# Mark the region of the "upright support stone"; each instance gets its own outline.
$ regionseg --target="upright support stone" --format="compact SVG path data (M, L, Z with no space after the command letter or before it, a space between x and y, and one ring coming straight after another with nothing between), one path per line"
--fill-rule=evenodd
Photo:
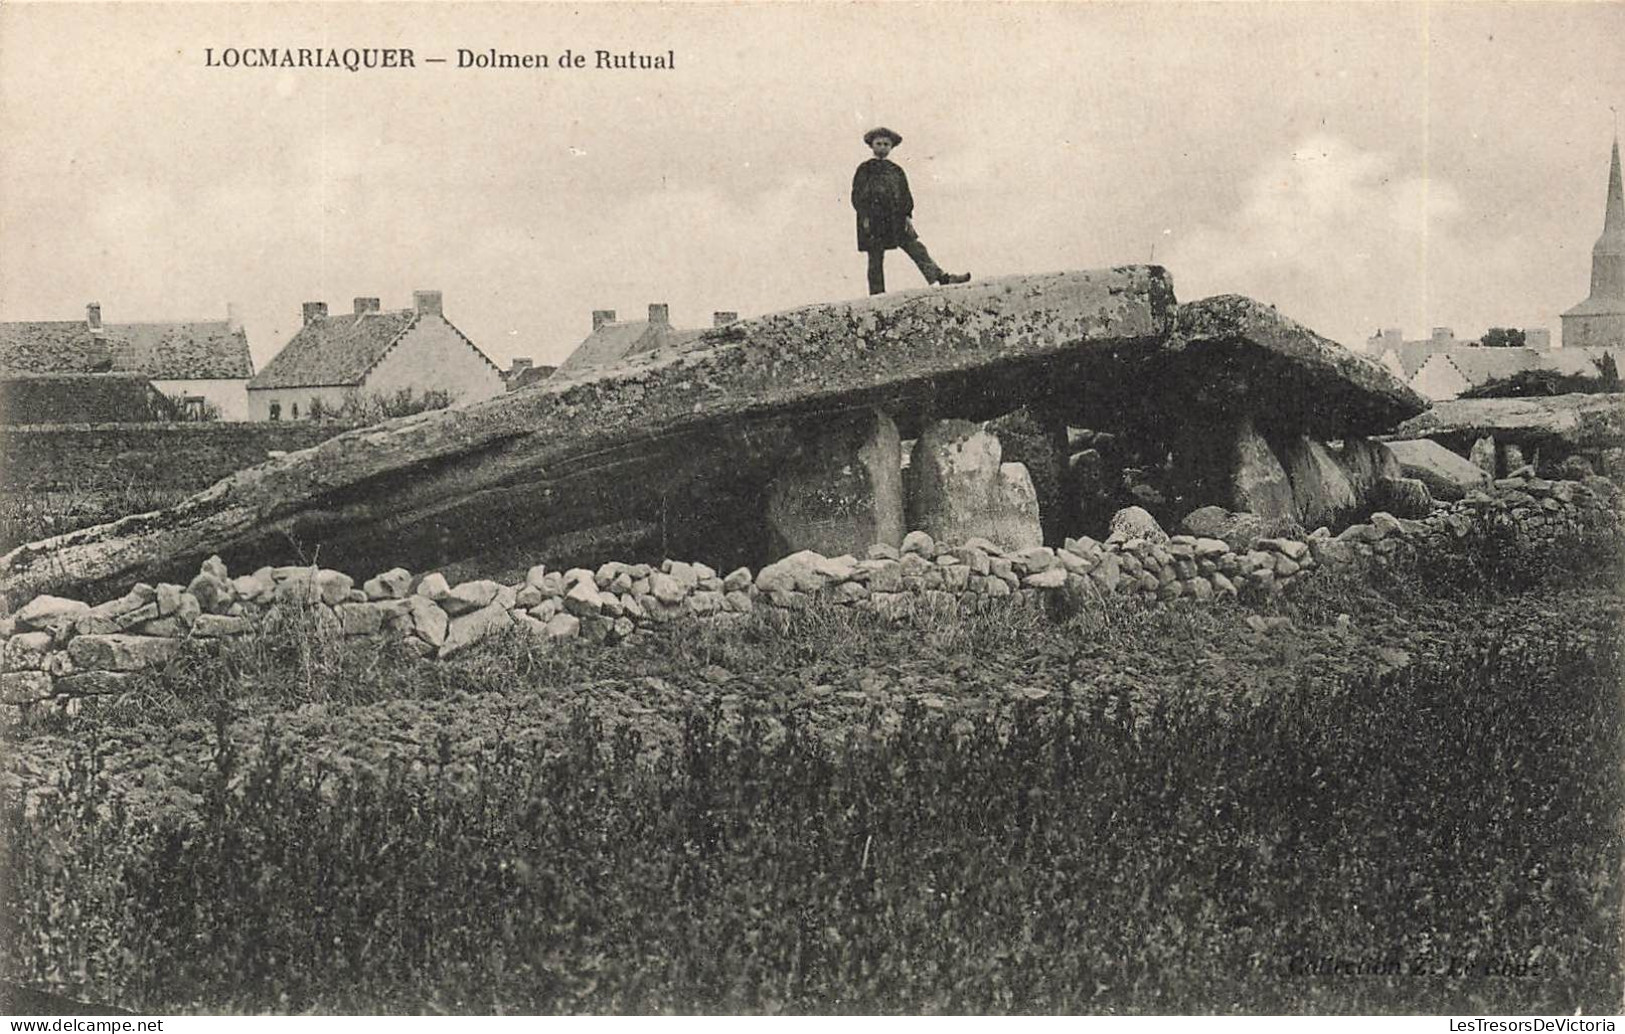
M1233 511L1253 513L1267 522L1300 519L1288 473L1269 444L1256 429L1250 413L1237 416L1214 415L1194 420L1182 429L1175 447L1176 480L1181 483L1187 499L1205 505L1217 505Z
M1500 476L1500 472L1497 467L1497 459L1498 451L1496 439L1491 434L1477 438L1472 444L1469 455L1470 462L1481 469L1491 479Z
M1357 508L1360 502L1348 476L1324 444L1301 435L1284 444L1281 459L1292 489L1294 503L1305 526L1310 528L1337 523L1340 518Z
M768 488L766 508L773 554L777 557L809 549L831 557L846 554L862 555L876 542L898 547L905 532L900 438L896 425L886 413L872 409L815 430L801 453L781 469Z
M990 421L985 426L999 438L1004 464L1019 463L1025 468L1034 490L1046 541L1059 542L1079 528L1079 481L1069 461L1073 458L1065 413L1050 400L1040 400Z
M961 543L980 536L1007 550L1019 550L1043 544L1036 496L1027 470L1019 464L1002 464L1002 448L996 435L966 420L947 420L930 424L918 438L904 479L906 519L910 529L925 531L938 541Z
M1524 466L1526 462L1522 448L1518 443L1501 443L1499 464L1501 469L1499 476L1509 477Z
M1359 506L1363 509L1369 509L1374 505L1381 481L1385 478L1396 478L1404 476L1399 460L1387 445L1360 436L1349 436L1344 439L1341 447L1334 455L1351 484Z

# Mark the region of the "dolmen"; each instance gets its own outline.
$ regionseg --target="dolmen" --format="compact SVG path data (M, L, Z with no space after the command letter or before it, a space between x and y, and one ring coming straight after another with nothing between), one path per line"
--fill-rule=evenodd
M905 494L925 479L900 477L902 440L970 441L969 431L927 434L941 421L983 421L1031 405L1058 425L1083 419L1164 435L1186 479L1219 506L1312 522L1327 510L1359 505L1392 472L1366 440L1425 410L1426 402L1382 368L1249 299L1230 296L1179 305L1168 272L1153 265L1021 276L802 307L716 328L681 346L489 399L358 429L232 475L171 507L24 545L0 558L0 611L46 593L89 599L181 575L214 554L237 570L319 556L324 565L355 572L441 565L628 517L714 511L716 499L742 500L731 520L761 529L764 553L814 548L862 553L874 541L897 545L907 529ZM1031 506L1020 475L1002 470L986 498Z

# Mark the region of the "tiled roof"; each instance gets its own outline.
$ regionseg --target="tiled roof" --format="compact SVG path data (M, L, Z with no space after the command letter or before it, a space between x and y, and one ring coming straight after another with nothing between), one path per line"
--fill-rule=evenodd
M0 323L0 370L27 373L87 373L111 370L142 374L151 379L218 379L247 378L253 373L246 335L240 330L232 331L227 321L127 323L104 325L100 335L92 332L84 320L64 321L29 321Z
M49 374L0 378L0 424L104 423L173 420L176 416L173 404L141 374L102 373L98 374Z
M1452 348L1442 353L1456 367L1470 384L1479 385L1489 380L1507 378L1523 370L1533 368L1540 364L1535 350L1526 348L1494 347Z
M359 314L341 314L314 319L304 325L284 347L248 385L249 389L357 385L395 342L418 318L415 310L395 310Z
M557 373L562 378L586 371L614 365L631 356L684 345L698 338L705 331L673 328L665 324L652 324L647 321L606 323L591 333L559 367Z
M1618 315L1625 314L1625 299L1602 297L1589 297L1562 313L1563 317L1603 315Z
M131 323L107 324L108 333L128 343L115 350L115 369L142 373L153 379L231 379L252 377L253 368L245 333L241 329L233 330L226 320L215 321Z
M1442 346L1429 339L1401 341L1398 345L1388 344L1379 346L1374 356L1379 359L1385 351L1392 350L1404 372L1404 379L1413 378L1432 354L1461 346Z
M658 328L646 321L606 323L595 330L566 358L557 371L560 376L568 376L581 371L612 365L631 354L649 349L642 346L645 338L657 333Z
M90 373L111 369L115 349L120 344L106 335L92 334L84 320L67 321L29 321L0 323L0 373Z
M1566 375L1598 376L1599 371L1593 360L1600 361L1604 354L1612 354L1617 368L1625 366L1625 347L1577 347L1556 349L1542 355L1539 367L1550 369Z

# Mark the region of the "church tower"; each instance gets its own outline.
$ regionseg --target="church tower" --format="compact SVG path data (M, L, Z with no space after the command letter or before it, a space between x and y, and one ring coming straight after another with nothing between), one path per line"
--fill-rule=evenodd
M1613 144L1603 232L1593 248L1590 292L1588 298L1562 314L1563 347L1625 346L1625 196L1622 192L1622 182L1619 146L1617 136Z

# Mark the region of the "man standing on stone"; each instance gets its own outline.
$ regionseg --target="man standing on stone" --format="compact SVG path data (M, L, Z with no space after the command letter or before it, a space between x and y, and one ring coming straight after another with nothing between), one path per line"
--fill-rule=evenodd
M887 156L902 141L900 135L883 126L867 131L863 138L874 156L859 166L853 180L851 199L857 214L858 250L868 253L868 282L871 295L885 293L884 258L886 249L900 248L915 262L928 284L954 284L968 282L971 274L947 274L932 258L914 230L911 219L913 203L905 172Z

